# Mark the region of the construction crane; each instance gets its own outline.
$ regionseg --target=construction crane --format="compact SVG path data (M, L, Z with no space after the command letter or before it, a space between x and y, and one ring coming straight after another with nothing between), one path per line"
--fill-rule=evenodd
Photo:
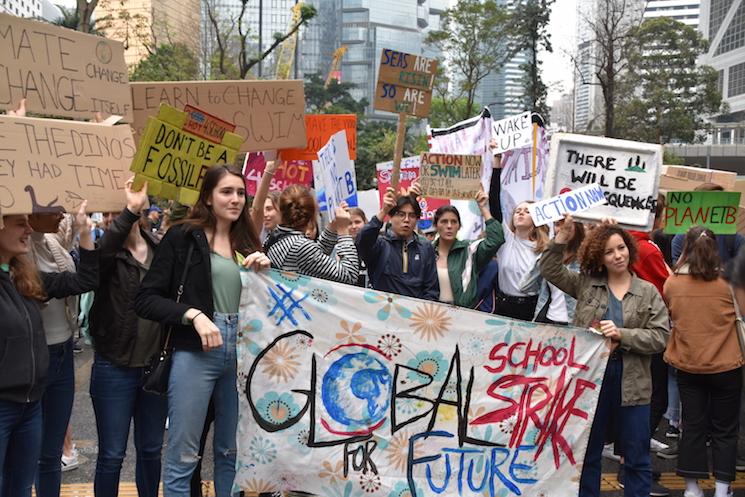
M295 52L299 30L297 30L294 34L284 41L279 47L275 75L275 79L289 79L295 56ZM301 9L304 3L298 2L291 8L292 14L288 30L289 31L294 28L301 20Z
M342 59L344 55L347 50L347 47L343 45L334 51L330 69L325 83L325 87L328 88L332 80L336 79L337 81L341 80L339 72L339 67Z

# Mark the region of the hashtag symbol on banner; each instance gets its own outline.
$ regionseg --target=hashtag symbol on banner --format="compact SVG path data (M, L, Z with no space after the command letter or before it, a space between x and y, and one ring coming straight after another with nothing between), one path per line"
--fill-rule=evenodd
M298 323L294 316L294 311L298 311L302 313L307 320L311 320L311 316L301 307L301 302L307 298L308 294L303 295L301 298L297 299L294 298L292 289L285 289L280 283L275 286L281 293L281 295L270 287L269 292L275 303L268 315L270 317L275 316L277 320L275 324L279 326L286 317L296 327Z

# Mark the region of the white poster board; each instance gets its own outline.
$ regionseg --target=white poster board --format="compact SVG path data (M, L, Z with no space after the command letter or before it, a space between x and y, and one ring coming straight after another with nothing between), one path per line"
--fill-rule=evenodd
M568 191L557 196L529 204L528 207L531 217L535 226L540 226L555 222L563 219L565 214L570 214L575 216L581 212L598 205L602 205L606 203L604 192L597 184L593 184L577 189Z
M350 207L357 205L357 190L354 164L349 157L345 131L341 130L334 134L329 140L327 144L318 151L318 161L313 161L315 189L321 211L328 211L330 221L335 218L335 210L342 201L346 201Z
M591 208L577 215L578 219L599 221L603 218L615 218L622 227L644 231L651 231L658 192L663 153L661 145L592 136L559 133L553 136L551 141L549 169L546 178L546 196L554 196L590 184L597 183L605 193L607 204Z
M510 150L527 146L532 144L532 130L533 130L530 110L518 115L508 117L504 119L492 122L492 138L496 144L496 148L492 150L494 155L503 153Z

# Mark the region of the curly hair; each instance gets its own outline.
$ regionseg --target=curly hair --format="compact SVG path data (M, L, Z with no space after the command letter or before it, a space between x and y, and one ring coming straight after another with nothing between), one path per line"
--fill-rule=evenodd
M596 276L607 275L607 270L603 262L607 241L614 235L619 235L623 240L629 251L629 268L636 262L638 255L638 251L636 242L632 235L624 229L611 225L602 224L589 232L580 247L577 255L580 263L580 271L585 274Z
M317 212L317 204L314 196L307 187L297 184L286 187L279 197L279 209L281 216L281 222L282 226L304 232L312 220L314 220Z

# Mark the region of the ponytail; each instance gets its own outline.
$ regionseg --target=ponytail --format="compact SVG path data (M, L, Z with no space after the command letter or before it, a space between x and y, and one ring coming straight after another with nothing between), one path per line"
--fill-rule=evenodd
M676 267L677 270L687 263L689 274L695 278L703 279L705 281L712 281L718 278L721 274L721 261L718 250L718 246L714 233L705 227L695 226L688 230L685 236L685 240L682 254Z

